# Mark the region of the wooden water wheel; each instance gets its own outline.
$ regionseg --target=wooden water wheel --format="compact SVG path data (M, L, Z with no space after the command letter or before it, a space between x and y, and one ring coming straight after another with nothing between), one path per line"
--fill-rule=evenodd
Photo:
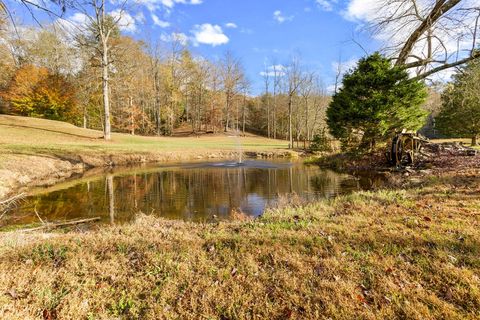
M391 145L390 150L387 154L387 158L390 164L396 166L409 165L413 164L415 160L415 156L419 153L423 143L428 141L422 138L421 138L416 134L412 132L406 132L405 130L400 133L395 135L392 141Z

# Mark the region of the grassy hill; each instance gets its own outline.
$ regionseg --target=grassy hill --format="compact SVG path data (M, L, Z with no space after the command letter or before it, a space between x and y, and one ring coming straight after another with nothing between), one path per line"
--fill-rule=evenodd
M14 152L32 152L39 151L46 152L50 151L61 152L101 152L106 153L139 152L173 151L198 150L236 150L240 140L242 147L246 150L259 150L263 151L287 148L288 144L286 141L269 139L251 135L239 138L223 134L185 137L152 137L134 136L127 134L113 133L111 141L107 142L102 139L103 133L100 131L80 128L64 122L24 117L0 115L0 150Z

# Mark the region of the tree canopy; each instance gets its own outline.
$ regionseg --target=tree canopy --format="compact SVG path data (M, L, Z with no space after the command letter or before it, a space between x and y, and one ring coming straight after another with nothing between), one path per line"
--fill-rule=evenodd
M11 113L27 116L44 118L54 120L69 121L74 123L78 121L79 116L75 99L75 91L70 83L61 74L52 74L46 68L29 65L25 65L17 70L8 88L2 95L3 99L8 102Z
M480 136L480 60L473 60L461 68L459 72L454 76L454 80L442 95L442 107L440 112L436 119L437 126L443 134L456 136L469 136L472 140L472 145L478 145L478 136Z
M373 148L378 141L382 141L392 133L403 128L411 130L418 130L425 121L426 113L421 107L427 96L426 88L421 82L410 80L407 71L399 67L392 65L390 61L379 53L375 53L367 57L361 59L356 67L345 75L342 82L342 87L334 96L327 110L327 123L333 136L340 140L345 148L360 146L369 149Z

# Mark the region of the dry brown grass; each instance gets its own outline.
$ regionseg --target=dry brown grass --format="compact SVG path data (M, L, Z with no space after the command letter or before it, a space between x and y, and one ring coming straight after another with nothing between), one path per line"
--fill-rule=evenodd
M41 317L67 319L355 319L480 319L480 198L480 179L477 172L459 177L448 175L428 179L417 189L357 193L330 201L271 209L258 220L213 224L195 224L162 220L142 215L131 225L104 227L85 232L78 231L26 234L11 233L2 235L0 243L0 319L33 319Z
M234 139L227 134L180 137L153 137L133 136L128 134L112 133L112 141L106 142L102 139L103 133L99 131L80 128L64 122L49 120L14 116L0 115L0 151L11 152L53 154L59 154L64 153L69 154L82 153L86 154L109 153L146 153L172 151L180 151L229 150L237 150L239 138L245 150L260 150L264 151L287 148L288 142L280 140L268 139L263 137L251 135Z

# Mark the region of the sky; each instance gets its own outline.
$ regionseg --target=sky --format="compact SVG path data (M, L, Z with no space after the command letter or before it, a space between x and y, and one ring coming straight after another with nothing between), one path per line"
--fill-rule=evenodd
M288 64L294 55L299 57L305 69L317 72L326 88L333 88L335 76L335 66L340 60L346 68L354 66L356 61L367 52L372 53L380 47L380 43L361 30L366 7L371 0L139 0L140 2L130 5L128 11L122 14L121 27L124 34L149 42L160 39L167 41L174 35L184 39L192 52L210 59L217 59L229 51L242 62L248 78L252 85L251 94L260 94L264 88L261 72L271 65ZM81 13L67 10L64 18L81 23L83 18ZM111 8L109 12L113 15L120 14L115 8L115 0L111 0ZM24 8L16 6L17 13L23 12L24 18L27 22L29 18Z
M193 52L212 59L220 58L226 51L231 51L236 58L240 59L252 84L252 94L259 94L263 89L262 70L274 64L288 64L294 55L299 56L305 68L318 73L327 87L332 87L335 77L335 64L340 60L347 66L353 66L355 61L365 54L362 48L353 41L359 42L367 52L374 52L380 45L365 33L359 31L361 22L348 12L351 1L333 0L212 0L194 1L194 4L181 1L160 0L172 6L164 6L152 13L147 6L143 11L145 25L141 27L147 34L143 37L150 38L160 37L167 39L173 33L179 34L188 39L189 47Z

